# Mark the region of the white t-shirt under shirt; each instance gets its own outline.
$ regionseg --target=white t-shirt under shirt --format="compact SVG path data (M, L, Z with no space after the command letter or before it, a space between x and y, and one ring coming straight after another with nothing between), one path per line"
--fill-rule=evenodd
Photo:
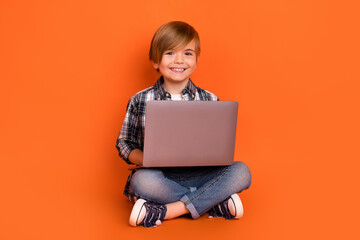
M171 99L177 101L182 100L182 95L180 94L171 94Z

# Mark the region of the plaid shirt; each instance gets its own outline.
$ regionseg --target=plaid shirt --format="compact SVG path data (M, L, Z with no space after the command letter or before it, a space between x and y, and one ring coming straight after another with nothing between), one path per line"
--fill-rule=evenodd
M116 143L116 147L119 152L119 156L129 164L134 164L129 161L128 157L131 151L135 149L139 149L143 151L145 123L145 116L146 102L152 100L171 100L171 94L166 91L163 86L163 77L160 77L154 85L137 93L131 97L128 103L125 118L121 130ZM182 91L182 99L188 101L195 101L199 100L204 101L217 101L219 100L217 96L196 86L190 79L187 85ZM125 189L124 194L129 197L129 184L132 174L131 174L128 179Z

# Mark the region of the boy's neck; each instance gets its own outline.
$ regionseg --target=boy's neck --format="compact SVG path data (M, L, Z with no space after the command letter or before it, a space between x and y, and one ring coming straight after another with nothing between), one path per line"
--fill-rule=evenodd
M183 89L187 86L189 79L188 79L185 81L178 82L174 82L168 81L164 79L163 86L166 90L168 92L171 94L181 94Z

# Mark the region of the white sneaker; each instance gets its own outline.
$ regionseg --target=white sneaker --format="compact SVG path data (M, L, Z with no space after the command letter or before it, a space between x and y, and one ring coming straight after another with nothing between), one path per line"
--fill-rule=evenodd
M146 200L142 199L138 199L135 203L132 210L131 215L130 213L129 224L132 226L136 226L143 225L148 228L153 227L160 225L165 218L167 210L166 206L165 205L155 204L148 203Z
M215 216L220 217L224 217L228 220L234 218L234 219L238 219L242 217L243 215L243 207L242 203L238 194L234 194L229 197L229 198L218 204L211 209L209 213L209 218L211 218Z
M228 208L233 218L238 219L242 217L243 215L243 206L240 197L237 195L239 194L233 194L228 200Z

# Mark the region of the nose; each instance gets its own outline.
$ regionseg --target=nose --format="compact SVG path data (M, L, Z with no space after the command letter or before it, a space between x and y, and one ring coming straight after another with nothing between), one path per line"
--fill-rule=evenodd
M183 63L183 58L182 54L176 54L175 56L174 63L180 64Z

